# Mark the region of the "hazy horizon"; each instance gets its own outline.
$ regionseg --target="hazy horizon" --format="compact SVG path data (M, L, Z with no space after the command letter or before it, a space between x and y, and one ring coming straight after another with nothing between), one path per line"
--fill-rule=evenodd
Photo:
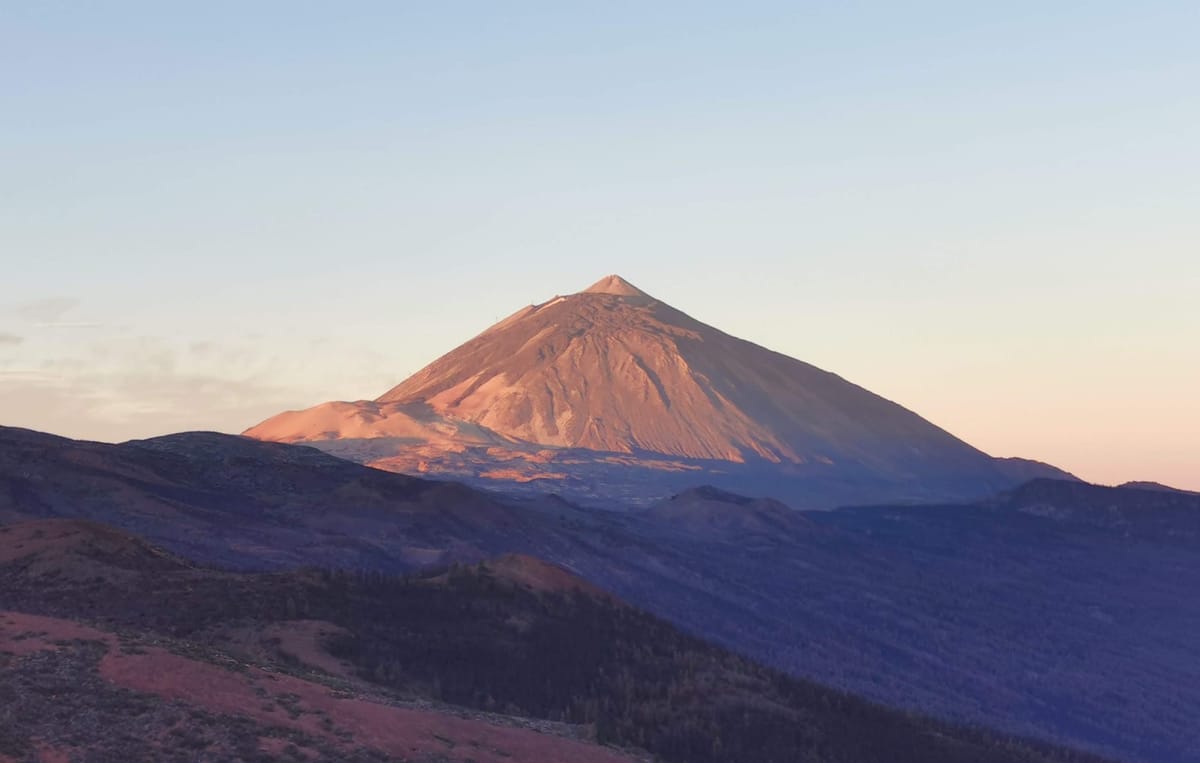
M744 7L615 4L590 9L549 4L356 5L353 12L300 5L213 5L188 9L129 3L96 8L10 8L0 38L5 119L0 125L0 240L6 287L0 294L0 423L109 442L187 429L242 430L280 411L337 399L373 398L507 314L617 273L658 298L723 331L832 371L907 408L992 455L1034 457L1101 484L1147 479L1200 491L1200 307L1200 216L1200 105L1185 94L1200 75L1194 44L1200 9L1178 1L1134 7L1105 3L970 8L929 2L920 13L883 4L816 9L771 2Z

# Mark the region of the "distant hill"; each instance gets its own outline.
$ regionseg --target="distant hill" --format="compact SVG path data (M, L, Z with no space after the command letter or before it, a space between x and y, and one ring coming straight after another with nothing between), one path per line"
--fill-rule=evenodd
M1122 488L1148 490L1164 492L1181 493L1196 495L1200 495L1200 492L1184 490L1165 485L1157 482L1149 481L1130 481L1117 486Z
M1152 483L1129 483L1116 488L1069 481L1038 479L1002 494L988 503L1028 513L1043 515L1078 526L1099 527L1126 535L1161 541L1182 541L1191 542L1200 540L1200 494L1166 488Z
M849 503L977 498L1037 476L1070 477L1053 467L1029 461L994 459L911 412L834 374L719 331L650 296L618 276L608 276L584 291L525 308L440 358L373 401L336 402L278 415L247 430L246 435L265 440L310 443L345 457L396 471L479 477L499 484L536 485L579 499L621 499L648 502L705 482L740 491L750 484L803 509Z

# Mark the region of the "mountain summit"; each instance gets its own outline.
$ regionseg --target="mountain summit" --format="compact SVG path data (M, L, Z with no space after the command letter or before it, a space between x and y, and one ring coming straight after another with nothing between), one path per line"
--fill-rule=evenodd
M581 293L590 294L605 294L632 297L649 297L649 295L639 289L618 275L613 274L599 280Z
M427 366L372 402L328 403L309 410L281 414L245 432L259 439L309 443L383 467L518 479L622 482L617 470L581 473L577 462L618 464L668 472L755 470L853 486L852 494L896 498L980 493L1009 486L1008 467L898 405L819 368L721 332L648 295L619 276L608 276L581 292L524 308ZM548 465L530 473L530 462ZM882 489L863 494L865 484Z

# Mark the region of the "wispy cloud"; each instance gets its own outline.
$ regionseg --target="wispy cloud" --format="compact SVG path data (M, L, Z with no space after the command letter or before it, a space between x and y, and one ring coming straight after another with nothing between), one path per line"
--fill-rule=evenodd
M11 311L16 316L41 324L48 324L57 322L67 313L80 304L80 299L72 297L50 297L17 304Z
M10 333L0 332L0 346L14 346L23 343L24 339L23 337Z
M189 429L213 429L236 433L276 412L295 405L294 396L268 383L252 379L225 379L199 374L150 375L109 373L83 379L36 371L0 371L0 422L84 438L116 441Z
M32 382L48 384L60 383L64 378L59 374L39 370L21 369L10 370L8 369L0 370L0 384L20 382Z
M34 324L35 328L54 329L92 329L101 328L103 324L94 322L76 321L51 321L47 322L39 322Z

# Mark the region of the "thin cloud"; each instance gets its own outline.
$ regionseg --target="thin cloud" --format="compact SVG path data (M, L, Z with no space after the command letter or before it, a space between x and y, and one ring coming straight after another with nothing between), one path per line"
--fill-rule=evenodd
M295 394L255 379L227 379L201 374L158 375L108 373L79 378L34 371L0 372L0 421L11 426L21 426L68 436L109 441L117 441L196 429L238 432L280 410L298 407Z
M7 382L23 382L56 383L62 381L64 377L59 374L39 370L21 369L9 370L0 370L0 384Z
M10 333L0 332L0 346L14 346L23 343L24 339L23 337Z
M19 304L12 310L13 314L39 324L49 324L58 322L65 314L79 305L80 299L72 297L50 297Z
M63 321L55 321L53 322L41 322L33 324L36 328L51 329L94 329L103 327L102 323L77 321L73 322Z

